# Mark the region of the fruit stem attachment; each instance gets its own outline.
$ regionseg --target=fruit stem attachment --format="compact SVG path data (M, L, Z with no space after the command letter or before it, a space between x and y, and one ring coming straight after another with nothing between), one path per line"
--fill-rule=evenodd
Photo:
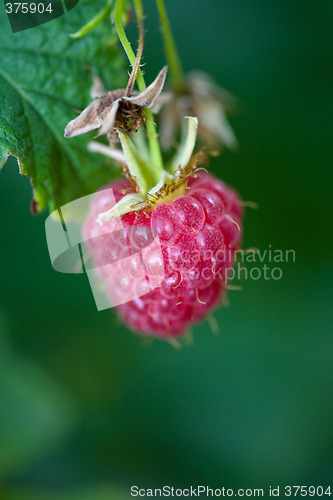
M162 157L158 140L158 136L151 109L145 108L147 120L146 124L152 164L155 172L158 173L163 173L163 164ZM123 0L117 0L115 14L115 24L118 36L130 63L133 69L135 66L136 58L130 43L126 35L122 21L123 7ZM141 1L138 0L134 3L140 29L141 31L143 24L143 11ZM143 92L146 88L146 86L142 72L140 68L138 68L137 77L137 82L140 92Z
M164 48L165 54L169 68L171 77L175 91L180 92L184 91L185 86L185 82L182 68L179 56L174 38L168 17L164 2L164 0L156 0L156 3L159 15L160 22L162 34L164 42Z

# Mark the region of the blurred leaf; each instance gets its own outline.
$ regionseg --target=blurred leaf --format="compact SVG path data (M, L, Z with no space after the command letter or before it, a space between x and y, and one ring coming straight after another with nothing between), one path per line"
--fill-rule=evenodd
M95 488L70 492L23 491L23 490L7 493L2 493L1 500L128 500L132 498L129 492L128 493L115 487L108 486Z
M70 38L69 33L74 32L93 17L104 4L104 0L83 0L77 7L62 17L40 26L14 34L10 30L9 22L2 6L0 6L0 55L1 59L0 78L1 111L0 116L0 166L5 162L10 153L18 158L21 173L30 177L35 191L35 209L42 210L49 205L51 210L83 195L88 194L110 181L113 169L101 156L87 152L87 137L68 139L63 138L65 125L76 116L76 112L86 107L91 100L89 92L92 82L92 75L86 70L88 66L103 79L105 86L110 89L119 88L126 73L119 70L123 67L123 58L120 51L115 49L116 39L110 21L101 23L86 37L76 40Z
M0 309L0 366L4 359L5 359L9 352L9 342L5 333L6 332L8 327L7 322L6 314Z
M6 351L7 356L1 360L0 369L0 400L1 404L0 421L0 473L6 474L25 464L33 459L38 458L61 438L70 429L73 419L72 408L67 396L51 378L35 363L27 359L11 355Z

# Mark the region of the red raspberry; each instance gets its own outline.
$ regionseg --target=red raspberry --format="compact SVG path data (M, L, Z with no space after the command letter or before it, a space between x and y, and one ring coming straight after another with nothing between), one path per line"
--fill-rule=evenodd
M188 182L189 189L185 195L175 198L172 202L159 204L149 211L142 212L138 215L132 212L117 220L108 221L101 226L96 221L98 215L112 207L115 202L109 191L100 190L94 197L90 214L84 225L83 232L92 256L95 269L105 280L110 303L116 305L126 324L132 329L145 334L150 334L163 338L174 337L182 334L192 325L204 317L217 306L223 296L229 268L233 266L234 252L240 245L242 233L241 219L242 215L241 201L237 193L221 181L208 174L203 174L197 177L192 176ZM118 181L106 187L112 189L117 202L131 186L128 181Z

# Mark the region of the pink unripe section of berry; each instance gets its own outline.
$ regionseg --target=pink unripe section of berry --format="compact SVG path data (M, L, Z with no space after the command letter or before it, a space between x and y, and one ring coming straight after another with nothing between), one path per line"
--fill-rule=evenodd
M204 209L206 220L210 223L214 223L219 220L223 213L225 209L224 204L221 198L216 194L212 192L207 189L200 189L193 192L192 196L197 199Z
M168 255L171 267L176 270L189 270L193 268L198 262L200 258L200 254L198 245L195 237L195 233L187 231L183 233L175 244L171 245L168 249Z
M206 224L202 231L197 235L196 239L197 245L200 250L202 254L206 252L214 252L218 248L222 247L224 243L224 239L222 233L219 228L209 224Z
M176 239L182 228L178 215L175 211L172 204L163 203L156 206L152 212L151 219L151 226L157 233L161 241L167 241Z
M192 178L189 183L192 191L203 189L213 192L218 195L224 204L226 213L233 215L240 219L243 217L243 211L241 199L238 193L224 182L217 178L213 184L211 181L211 175L203 173L205 174L201 174L196 178Z
M178 296L183 296L187 291L188 285L184 279L184 275L178 271L174 271L171 275L166 276L160 289L160 295L169 299L174 299Z
M241 223L238 219L234 218L228 214L225 214L219 221L219 228L224 237L225 242L226 246L233 248L238 248L241 240L242 232L242 228Z
M171 205L176 214L178 219L182 225L194 231L199 232L203 228L205 221L205 214L202 206L197 200L190 196L180 196L173 201Z

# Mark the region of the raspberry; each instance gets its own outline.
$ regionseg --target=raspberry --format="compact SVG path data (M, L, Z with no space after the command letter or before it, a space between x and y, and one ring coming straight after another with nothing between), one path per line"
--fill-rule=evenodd
M112 207L114 200L109 191L101 190L94 197L89 215L83 227L83 233L97 271L105 279L108 298L111 304L115 304L126 324L135 331L163 338L168 338L181 335L192 325L203 318L218 305L224 294L228 274L227 269L233 266L234 252L240 245L242 233L241 219L242 215L241 201L237 193L221 181L208 174L189 177L187 193L167 203L160 202L151 210L138 213L132 212L121 217L121 220L112 220L100 225L95 221L99 213ZM131 184L127 181L120 181L106 186L113 189L115 200L119 201L125 192L130 192Z

